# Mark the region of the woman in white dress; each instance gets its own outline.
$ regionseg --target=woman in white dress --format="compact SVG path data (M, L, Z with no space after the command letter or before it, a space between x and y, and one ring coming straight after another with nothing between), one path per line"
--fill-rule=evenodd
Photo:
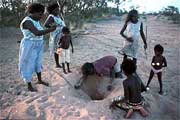
M33 72L37 74L38 82L38 84L42 84L47 86L50 85L46 82L42 81L41 77L42 67L43 52L44 44L44 39L43 35L44 35L55 30L56 28L56 26L51 26L51 27L47 29L43 29L43 28L40 23L40 19L43 17L44 11L44 6L38 3L31 3L27 8L29 15L25 17L22 21L20 25L20 28L23 34L23 37L21 41L19 53L19 71L22 79L26 82L28 86L28 90L34 92L38 90L34 88L33 88L31 83L32 81Z
M58 42L61 37L61 33L62 29L65 25L64 21L61 18L58 13L59 13L59 5L56 3L52 3L54 4L50 4L47 8L47 12L48 10L49 15L44 24L45 26L45 27L49 28L50 26L55 24L57 26L55 31L54 31L50 33L50 37L49 46L51 54L53 51L54 55L54 58L56 63L56 67L58 68L61 67L59 63L59 55L56 53L57 45Z
M128 58L126 57L132 57L135 64L136 64L137 60L137 56L139 45L139 40L140 34L144 43L144 47L146 50L147 46L146 40L143 30L143 23L138 20L138 14L137 10L131 10L128 14L127 18L123 27L120 33L122 36L123 37L125 38L123 50L122 48L121 53L122 54L124 55L124 60Z

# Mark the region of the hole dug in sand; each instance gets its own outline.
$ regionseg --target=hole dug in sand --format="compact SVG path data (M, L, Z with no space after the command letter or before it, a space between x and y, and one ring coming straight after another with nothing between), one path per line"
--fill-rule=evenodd
M107 88L109 84L110 78L108 77L99 77L95 75L91 76L88 76L88 77L84 82L81 88L81 90L85 92L92 100L102 100L106 98L112 91L113 90L109 91L108 92ZM99 93L101 94L98 94Z

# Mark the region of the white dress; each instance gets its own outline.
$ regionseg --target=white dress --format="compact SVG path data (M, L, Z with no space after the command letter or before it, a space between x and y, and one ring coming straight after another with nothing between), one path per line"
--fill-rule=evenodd
M42 71L42 62L43 56L44 40L43 35L39 36L34 35L30 30L26 29L23 28L23 23L26 21L31 21L35 27L39 30L43 30L43 28L40 23L39 21L36 21L31 18L32 17L26 16L22 21L20 25L21 30L23 34L23 39L21 41L19 52L19 71L22 79L26 82L31 82L33 74L33 73L38 73Z
M55 16L51 14L50 14L47 19L49 19L49 17L52 17L53 18L56 25L57 25L56 30L54 30L54 31L50 33L50 37L49 46L51 52L54 52L55 51L57 47L57 43L59 40L61 36L61 31L62 29L65 25L64 21L62 20L61 19L59 16Z
M124 42L123 49L121 50L122 54L124 54L130 57L137 58L137 54L139 46L138 42L139 42L140 33L140 29L141 23L139 20L138 22L134 24L135 23L129 22L128 21L127 27L125 33L127 37L132 37L133 41L134 42L130 42L126 40Z

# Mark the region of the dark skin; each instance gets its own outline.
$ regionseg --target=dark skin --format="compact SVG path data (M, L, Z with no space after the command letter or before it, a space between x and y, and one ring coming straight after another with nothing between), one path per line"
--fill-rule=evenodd
M154 69L159 70L163 68L161 67L167 67L167 63L165 57L163 57L161 52L157 51L155 51L155 55L152 60L151 64ZM160 87L160 89L159 94L163 94L163 90L161 89L163 89L162 82L162 72L158 72L157 75ZM147 87L148 87L154 75L154 73L151 69L148 82L146 86ZM152 63L159 63L159 65L152 65Z
M53 17L49 17L49 20L48 18L44 24L45 27L50 28L52 24L54 24L55 21L54 21ZM55 15L53 16L58 16L59 8L55 8L52 12L51 14Z
M110 79L109 84L111 85L108 85L107 90L110 91L112 90L112 83L114 80L115 76L115 72L116 71L112 70L110 72ZM75 88L78 89L80 88L83 83L87 78L87 75L82 74L84 75L80 78L79 83L79 84L77 87L75 84ZM91 71L90 69L91 73L90 71L89 75L93 75L97 73L96 72L94 68L93 67ZM101 96L101 95L98 91L97 89L96 91L97 95ZM103 75L99 75L97 76L101 76Z
M128 101L130 94L128 90L128 88L124 88L124 93L125 91L124 96L121 100L114 101L110 104L109 108L113 110L117 109L116 108L116 105L120 103L124 103L124 102ZM129 119L132 114L134 110L132 108L128 110L125 110L128 112L124 115L124 119L125 117L127 119L128 117ZM143 117L145 117L149 114L143 109L141 109L140 112ZM127 77L127 78L131 75L126 73L126 72L124 72Z
M33 34L37 36L41 36L53 31L56 29L56 26L52 26L52 27L45 30L38 30L31 21L25 21L23 24L23 28L26 29L27 29L33 33ZM42 12L40 12L36 13L30 14L29 18L30 16L33 20L38 21L42 18L43 14ZM48 86L49 86L49 84L43 81L42 82L41 76L41 72L36 73L37 75L38 80L38 84L42 84ZM33 89L31 82L26 83L28 84L28 90L33 91L31 92L35 92L38 90L34 88Z
M53 17L48 17L50 18L46 20L44 24L45 27L49 28L53 25L55 25L55 21L54 21ZM56 67L59 68L63 67L59 64L59 56L55 51L54 53L54 58L56 63ZM59 11L59 7L58 7L54 9L51 14L55 15L53 16L58 16Z
M125 93L124 94L124 98L118 101L113 101L110 106L110 109L115 109L117 104L123 102L127 101L129 98L129 91L127 89L126 91L124 87L124 92L127 92ZM124 73L127 77L127 79L130 75L125 72Z
M133 42L133 39L130 37L126 37L128 36L124 35L124 31L126 30L127 26L127 22L125 22L125 23L122 29L121 29L120 33L122 36L123 37L128 41L131 42ZM143 30L143 23L141 23L140 29L140 33L143 41L144 43L144 47L146 50L147 46L146 40ZM131 22L135 24L138 22L138 15L135 15L132 17L132 21Z
M133 39L131 37L127 37L124 33L127 27L127 23L126 21L123 27L120 32L120 35L126 39L127 41L132 42L133 42ZM144 43L144 49L147 49L147 45L145 35L143 31L143 23L141 23L140 28L140 34L142 39ZM138 22L138 15L133 15L131 22L135 24ZM134 63L136 64L136 60L137 62L136 58L133 58ZM127 59L127 55L124 55L124 60Z
M50 17L45 24L45 27L50 28L51 26L52 24L53 26L54 20L52 17ZM54 58L56 63L56 67L60 68L61 67L59 63L59 55L58 54L54 52Z
M45 30L39 30L34 26L32 22L27 20L27 22L26 20L23 24L23 28L26 29L30 30L33 34L37 36L41 36L53 31L56 29L56 26L53 26ZM42 18L43 13L33 13L35 14L31 14L30 17L35 20L38 21Z
M72 40L70 38L70 44L72 49L72 53L74 53L74 50ZM63 71L66 75L67 73L65 69L65 63L62 63L62 64ZM67 65L68 72L71 73L70 66L69 68L69 63L66 63ZM63 33L65 37L66 36L70 36L70 34L68 33ZM60 44L60 43L59 42L59 44Z

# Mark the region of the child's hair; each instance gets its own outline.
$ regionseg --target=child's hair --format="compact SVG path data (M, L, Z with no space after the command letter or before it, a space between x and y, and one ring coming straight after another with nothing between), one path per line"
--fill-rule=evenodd
M129 12L126 19L126 23L130 21L132 21L133 14L134 15L138 15L138 11L134 9L130 11Z
M124 73L129 75L135 72L136 70L136 65L135 65L133 60L127 59L125 59L122 63L121 67L124 72Z
M50 4L47 8L48 13L51 14L52 14L53 10L60 7L59 6L57 3L52 3L54 4Z
M71 33L70 32L70 31L68 27L63 27L62 29L62 33L67 34Z
M85 75L86 76L94 74L94 67L92 63L86 62L81 68L81 70L84 76Z
M164 51L163 45L162 47L160 44L157 44L156 46L155 44L154 51L157 51L161 53L161 55Z
M42 4L38 3L33 3L29 5L28 4L27 11L27 12L33 14L33 13L37 13L41 12L44 13L45 8Z

